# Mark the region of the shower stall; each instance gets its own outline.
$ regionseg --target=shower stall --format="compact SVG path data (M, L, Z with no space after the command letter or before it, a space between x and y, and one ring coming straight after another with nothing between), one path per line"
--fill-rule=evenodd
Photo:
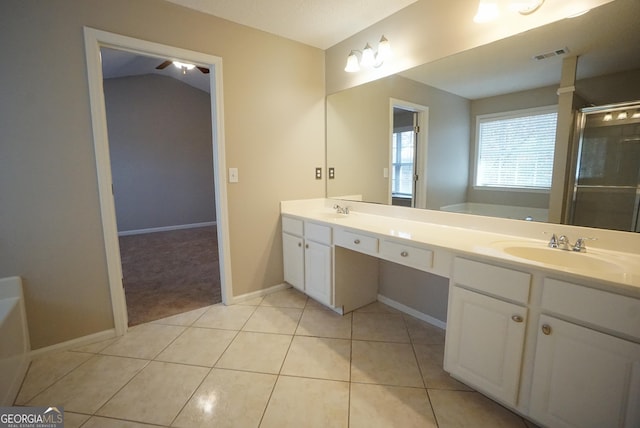
M640 101L635 102L581 109L577 117L577 132L578 144L576 170L569 221L573 225L640 232Z

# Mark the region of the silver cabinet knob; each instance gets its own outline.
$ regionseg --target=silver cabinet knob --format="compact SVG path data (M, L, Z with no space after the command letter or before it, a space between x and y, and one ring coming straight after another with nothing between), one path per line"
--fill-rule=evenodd
M309 248L309 244L306 244L305 247L306 248L308 249Z
M302 243L300 241L298 244L298 247L302 247Z
M523 317L519 315L514 315L511 317L514 322L521 323L523 322Z
M359 239L355 239L354 242L355 245L360 244L360 240Z
M542 329L543 334L548 335L550 335L552 330L550 326L548 324L544 324L541 329Z
M409 253L407 251L403 251L399 254L403 257L408 257Z

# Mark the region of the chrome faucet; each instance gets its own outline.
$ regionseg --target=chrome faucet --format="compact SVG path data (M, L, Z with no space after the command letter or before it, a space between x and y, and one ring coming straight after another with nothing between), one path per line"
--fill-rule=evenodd
M350 210L350 208L348 207L341 207L340 205L336 204L332 207L335 209L336 209L336 213L341 214L349 214Z
M560 235L558 238L554 232L548 244L549 248L558 248L562 250L569 251L579 252L584 253L586 252L586 247L585 240L596 240L596 238L589 237L579 238L576 240L575 244L571 245L569 238L565 235Z

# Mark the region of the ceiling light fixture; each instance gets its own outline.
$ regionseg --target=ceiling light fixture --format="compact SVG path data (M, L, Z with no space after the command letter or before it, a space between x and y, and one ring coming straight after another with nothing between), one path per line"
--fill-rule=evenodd
M185 75L188 70L191 70L196 67L195 66L194 64L184 63L177 61L172 61L173 65L178 68L181 69L183 75Z
M346 66L344 70L347 72L355 72L360 71L361 68L379 68L391 55L391 50L389 42L383 34L380 40L377 51L374 51L370 44L367 43L362 51L356 50L352 50L348 56ZM360 58L358 58L358 54L360 54Z
M480 0L476 14L473 19L475 23L485 23L497 19L501 11L500 3L507 1L507 8L509 11L518 13L522 15L528 15L533 13L539 9L545 1L543 0Z

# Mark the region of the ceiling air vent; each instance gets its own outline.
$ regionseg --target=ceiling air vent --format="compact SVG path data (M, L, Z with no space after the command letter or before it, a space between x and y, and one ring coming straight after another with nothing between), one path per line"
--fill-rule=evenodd
M534 55L532 58L539 61L558 56L564 55L568 53L570 50L566 47L564 48L563 48L548 52L540 54Z

